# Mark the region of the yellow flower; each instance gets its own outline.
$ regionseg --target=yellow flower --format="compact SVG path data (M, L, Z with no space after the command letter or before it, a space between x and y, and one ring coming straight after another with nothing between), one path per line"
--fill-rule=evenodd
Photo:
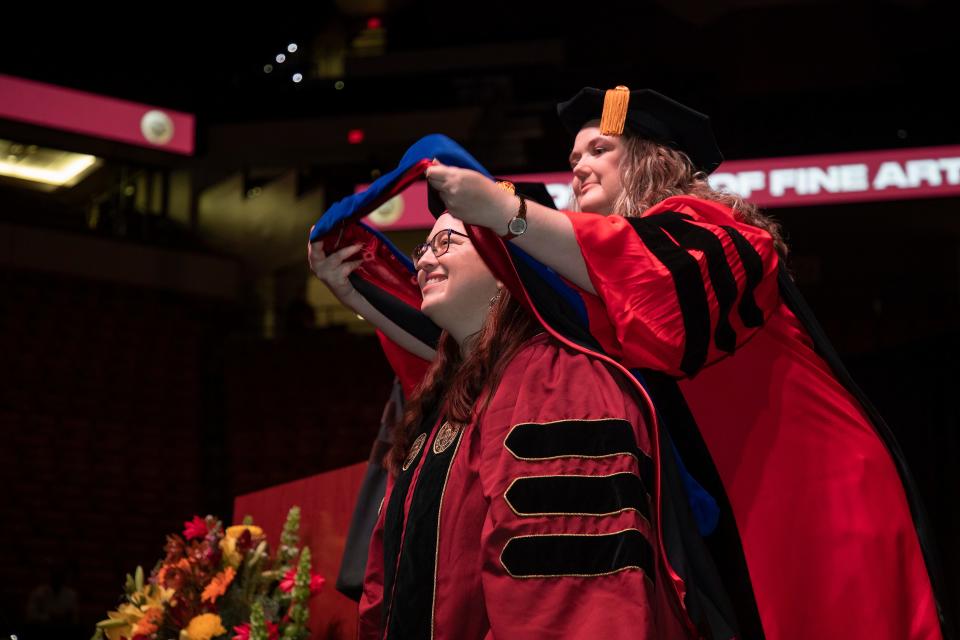
M141 610L146 611L151 608L162 607L163 604L170 602L175 593L174 589L164 587L150 584L145 586L143 590L131 596L131 599L141 603Z
M222 552L224 561L230 566L235 568L239 566L242 558L240 553L236 549L236 538L226 537L220 541L219 545Z
M119 606L117 610L108 612L108 620L101 621L97 626L103 630L108 640L121 640L132 636L131 629L139 622L143 615L139 608L129 603L126 603Z
M245 531L249 530L251 537L255 539L263 536L263 529L254 525L233 525L235 526L228 527L225 532L226 537L236 539Z
M235 571L233 567L227 567L225 570L215 575L211 580L204 590L201 597L201 602L215 602L217 598L223 595L231 583L235 576Z
M158 624L162 618L163 610L163 604L169 601L175 592L171 589L158 588L153 585L145 585L143 589L130 595L127 602L119 606L116 611L108 612L108 620L100 622L97 626L102 628L108 640L121 640L132 637L138 633L149 634L153 631L144 631Z
M222 621L219 615L210 613L206 613L193 617L186 628L180 632L180 640L211 640L211 638L227 633L227 631L222 625Z
M225 536L220 542L220 548L223 554L225 562L230 566L235 568L239 566L242 560L242 556L236 549L236 544L238 539L245 531L249 531L252 539L262 538L264 534L262 528L254 525L237 525L226 528Z
M172 605L175 604L174 597L176 593L175 589L163 587L158 588L159 595L159 599L160 603L164 604L171 603Z

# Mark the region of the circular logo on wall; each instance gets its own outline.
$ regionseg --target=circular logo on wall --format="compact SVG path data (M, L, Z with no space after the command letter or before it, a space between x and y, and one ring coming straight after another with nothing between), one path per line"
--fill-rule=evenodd
M402 196L399 195L392 198L376 209L369 214L370 220L379 226L388 226L396 222L402 217L404 209L404 202Z
M140 122L141 131L146 140L153 144L160 145L164 145L170 142L174 134L174 125L172 120L165 112L158 110L151 110L144 114Z

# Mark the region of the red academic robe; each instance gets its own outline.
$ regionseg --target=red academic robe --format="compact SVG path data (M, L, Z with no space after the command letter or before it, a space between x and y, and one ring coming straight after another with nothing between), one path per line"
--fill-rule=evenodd
M630 378L596 357L576 351L543 334L530 340L508 364L488 406L460 429L437 417L427 418L401 472L390 483L372 539L360 611L360 638L429 638L459 640L502 638L513 640L683 638L692 635L662 560L657 518L655 420Z

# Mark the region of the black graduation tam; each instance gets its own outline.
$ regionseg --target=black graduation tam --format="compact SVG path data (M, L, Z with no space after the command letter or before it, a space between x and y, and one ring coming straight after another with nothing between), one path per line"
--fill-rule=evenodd
M527 200L532 201L552 209L556 209L556 205L545 184L538 182L519 182L514 184L515 192L524 196Z
M708 116L671 99L653 90L645 89L631 91L624 86L609 91L588 87L582 89L571 99L556 106L559 116L566 129L575 136L587 121L601 119L601 131L606 135L621 135L625 128L636 134L683 152L688 156L696 168L709 174L724 160L713 133Z
M552 197L543 183L537 182L520 182L516 183L512 183L516 193L523 195L527 200L532 201L552 209L556 209L556 205ZM447 208L440 196L432 187L428 187L428 207L431 213L434 217L438 217L445 212Z

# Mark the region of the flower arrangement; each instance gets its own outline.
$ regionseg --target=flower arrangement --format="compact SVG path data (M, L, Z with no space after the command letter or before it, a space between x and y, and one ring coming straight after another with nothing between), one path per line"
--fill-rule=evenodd
M146 579L142 567L127 577L123 600L116 610L108 612L108 618L99 623L92 640L303 640L309 637L307 600L322 588L325 579L311 571L311 556L309 547L299 548L300 509L295 506L289 510L276 551L272 556L264 532L247 517L242 524L225 528L214 516L196 517L184 524L183 535L168 534L163 557Z

